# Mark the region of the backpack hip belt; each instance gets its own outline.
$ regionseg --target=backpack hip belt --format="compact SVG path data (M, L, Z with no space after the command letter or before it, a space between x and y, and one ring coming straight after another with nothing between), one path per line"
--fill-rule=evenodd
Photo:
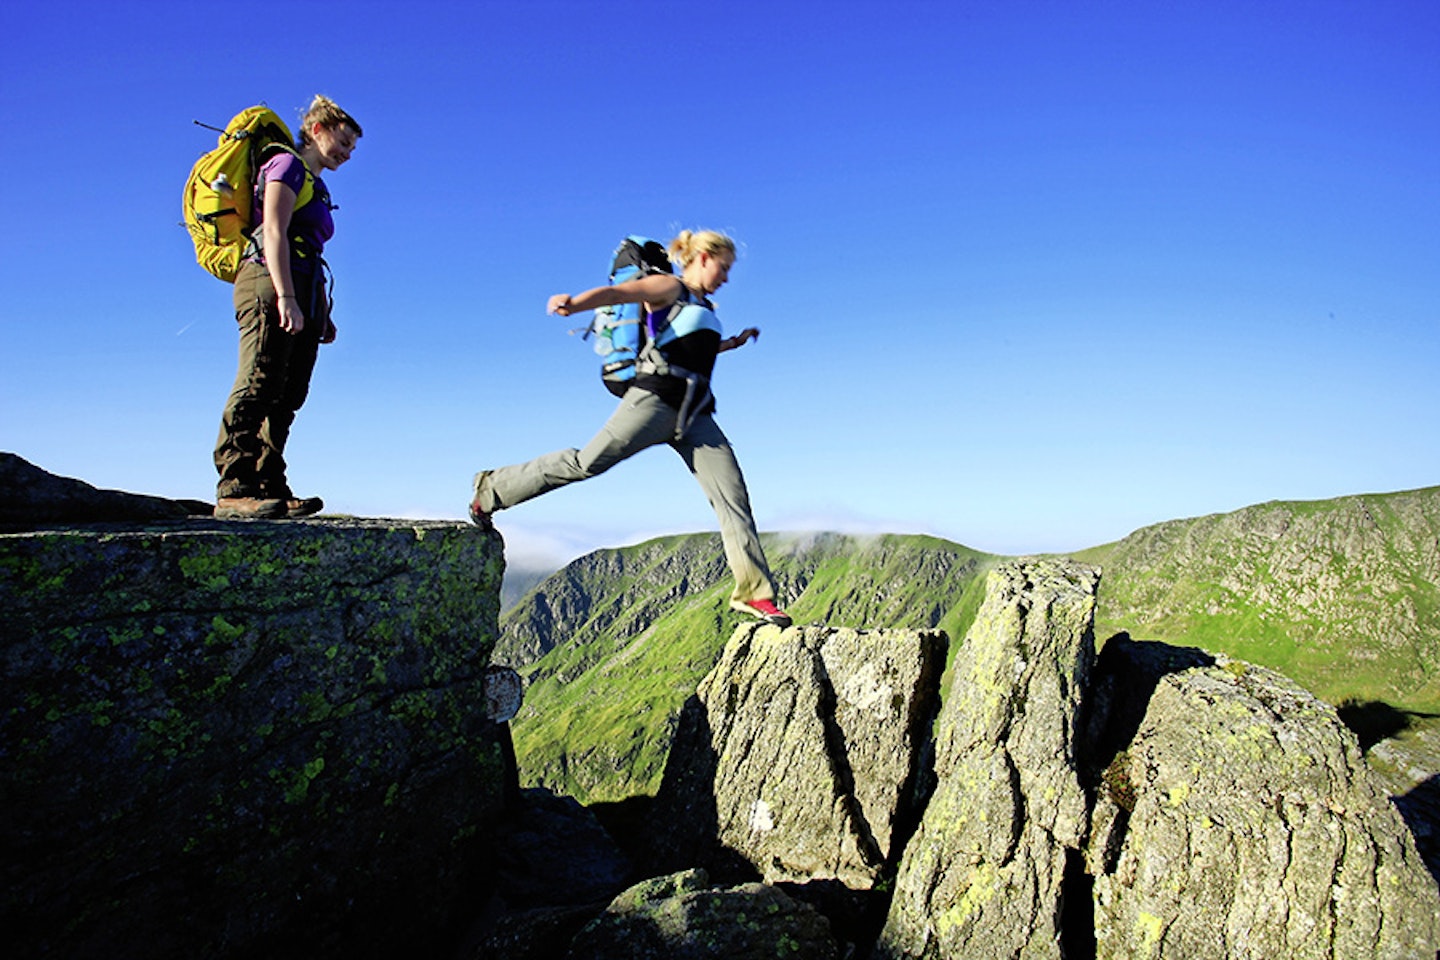
M675 440L682 439L711 396L710 378L668 362L652 344L648 346L635 366L637 374L671 377L685 381L685 394L677 414Z

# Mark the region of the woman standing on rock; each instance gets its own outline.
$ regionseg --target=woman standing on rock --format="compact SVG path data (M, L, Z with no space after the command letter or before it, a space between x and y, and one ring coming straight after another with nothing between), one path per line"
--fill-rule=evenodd
M319 344L334 342L335 334L322 251L334 231L330 194L318 172L335 170L348 160L362 132L360 125L328 98L317 95L301 119L298 154L278 149L257 171L252 210L257 210L253 244L234 282L234 306L240 333L239 370L223 415L213 459L218 472L216 516L223 518L280 518L312 515L324 507L320 497L297 498L288 485L283 454L293 420L307 395Z
M563 449L520 464L480 472L474 477L470 516L476 524L490 529L492 514L562 486L597 475L646 448L665 442L677 452L700 484L717 514L727 559L735 578L730 607L778 626L788 626L792 619L774 604L774 588L755 525L743 476L731 445L712 417L715 405L708 386L717 355L759 337L758 328L748 328L727 340L708 298L726 282L735 258L734 241L715 231L683 232L669 244L669 257L681 267L681 275L653 274L572 295L559 293L548 300L547 312L567 316L599 307L642 303L650 331L669 325L665 337L642 351L635 380L606 424L583 449Z

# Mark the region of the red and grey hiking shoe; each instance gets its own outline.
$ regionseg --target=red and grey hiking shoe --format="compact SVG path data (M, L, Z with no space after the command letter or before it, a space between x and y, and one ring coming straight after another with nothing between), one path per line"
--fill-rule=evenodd
M488 475L489 471L482 471L474 476L472 483L472 498L469 504L469 517L472 523L486 530L493 530L494 528L490 513L481 506L479 489L482 479Z
M730 605L733 609L757 618L769 624L784 628L789 626L793 623L791 617L775 605L770 599L758 599L749 601L731 601Z

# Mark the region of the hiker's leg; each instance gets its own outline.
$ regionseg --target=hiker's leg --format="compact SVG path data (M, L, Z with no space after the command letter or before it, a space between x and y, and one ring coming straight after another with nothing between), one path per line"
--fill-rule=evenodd
M290 337L292 344L279 393L260 432L263 447L256 470L263 496L284 499L294 496L287 482L284 452L296 414L306 400L318 354L320 338L328 321L328 308L321 288L319 297L315 295L316 282L297 275L294 279L304 298L304 287L311 287L311 295L300 302L306 304L304 329L298 334L281 334Z
M774 600L774 588L755 525L746 486L739 464L727 439L711 416L703 415L696 418L683 440L672 443L700 484L717 515L726 556L736 582L731 597L733 601Z
M648 447L672 439L677 414L650 392L632 388L626 394L608 421L583 449L565 449L541 456L527 462L495 469L482 477L478 491L480 506L488 513L515 505L562 486L598 475L617 463Z
M245 263L235 281L234 300L240 339L238 372L223 414L213 459L219 475L217 497L260 496L259 464L267 451L266 423L282 392L294 338L280 330L273 288L264 267Z

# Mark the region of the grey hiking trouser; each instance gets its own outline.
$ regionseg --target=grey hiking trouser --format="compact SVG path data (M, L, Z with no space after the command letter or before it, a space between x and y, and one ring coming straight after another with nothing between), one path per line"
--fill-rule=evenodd
M593 477L648 447L666 442L679 454L702 487L718 517L726 557L736 581L732 601L774 600L774 589L757 532L741 468L725 435L709 413L697 416L681 440L674 439L678 413L653 393L634 387L626 393L612 416L583 449L563 449L523 463L499 468L482 475L478 491L480 507L491 513L520 503L567 484Z

